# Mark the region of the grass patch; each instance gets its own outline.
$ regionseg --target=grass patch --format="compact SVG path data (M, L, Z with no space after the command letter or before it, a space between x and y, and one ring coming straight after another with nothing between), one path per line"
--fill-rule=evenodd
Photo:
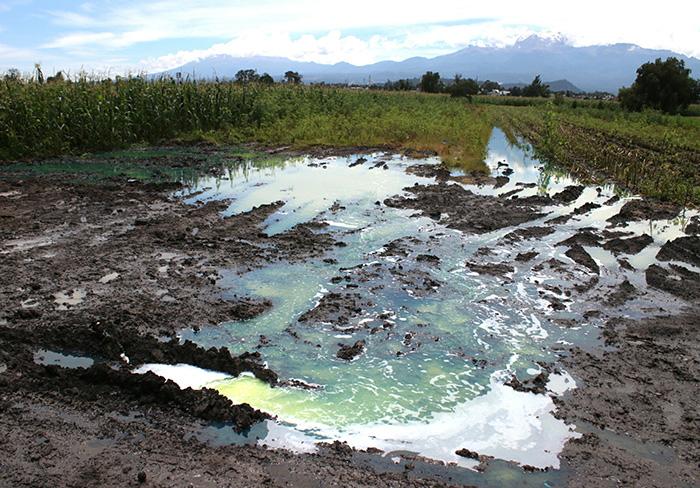
M489 112L495 124L502 125L508 132L522 135L533 144L537 156L542 160L560 165L591 181L611 179L631 191L688 205L700 205L700 118L687 116L670 116L653 112L631 113L616 110L560 106L550 104L534 107L490 106Z
M234 144L253 141L271 145L287 145L297 148L320 145L335 146L387 146L397 149L434 150L449 163L468 169L486 170L482 162L491 126L481 107L440 95L428 96L415 93L395 93L299 86L241 86L233 83L153 81L131 78L114 81L83 81L46 84L8 80L0 81L0 159L35 158L121 148L140 143L155 144L173 140Z

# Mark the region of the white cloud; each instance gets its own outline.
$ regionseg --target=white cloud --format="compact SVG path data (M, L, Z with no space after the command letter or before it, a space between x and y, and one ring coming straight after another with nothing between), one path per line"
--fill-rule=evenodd
M101 32L97 33L85 32L80 33L74 33L62 36L42 46L43 47L56 49L92 45L96 43L104 44L113 41L116 36L110 32Z
M318 36L306 34L295 38L288 33L260 33L250 32L240 35L228 42L217 44L208 49L186 51L142 61L140 67L150 71L160 71L179 66L208 56L225 54L237 57L259 56L278 56L300 61L312 61L328 64L332 64L343 61L355 64L368 64L384 57L380 56L389 52L396 43L381 36L373 36L368 40L362 40L354 36L342 36L341 31L332 31L324 35Z
M71 10L48 12L56 25L67 29L43 47L58 50L85 48L102 52L101 57L118 55L121 50L147 42L177 39L185 47L188 39L205 38L222 40L208 49L176 52L165 56L141 61L139 65L155 70L170 68L210 54L285 56L293 59L330 63L341 61L364 64L384 59L400 59L415 55L433 56L450 52L470 44L503 46L532 32L551 31L564 33L574 45L584 45L628 42L651 48L664 48L700 57L700 32L697 21L697 12L690 12L687 0L666 0L662 8L635 1L590 0L578 6L564 5L559 1L547 0L537 2L536 8L519 0L502 0L496 3L455 0L433 0L430 4L391 0L295 0L259 0L255 2L224 0L159 0L148 2L131 0L111 3L86 2ZM466 20L460 25L459 19L485 19L480 21Z
M26 60L36 60L39 53L35 50L22 48L18 48L4 44L0 44L0 67L9 67L15 64L26 64Z

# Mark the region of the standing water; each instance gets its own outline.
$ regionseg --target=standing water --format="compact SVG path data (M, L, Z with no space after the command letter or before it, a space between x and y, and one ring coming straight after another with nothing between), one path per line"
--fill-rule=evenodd
M439 164L439 159L418 160L380 153L355 157L299 158L271 167L249 162L223 179L204 179L180 196L192 203L215 200L231 200L224 216L248 211L256 206L282 200L286 203L266 220L263 231L272 236L311 220L326 224L318 232L328 232L343 243L322 257L298 263L283 262L247 272L222 268L220 283L224 296L245 295L270 299L274 307L252 320L225 323L198 331L186 330L180 335L203 346L228 347L234 354L259 349L266 364L284 380L298 380L307 386L270 386L248 375L232 378L176 366L144 365L139 371L153 370L186 386L214 388L237 403L247 403L276 417L262 433L255 429L261 444L298 450L312 450L314 442L340 440L358 448L374 447L390 452L408 452L469 467L478 463L455 454L462 447L488 456L543 468L559 468L558 454L567 440L578 435L573 427L554 417L553 397L576 385L565 371L550 366L573 344L587 346L597 343L598 332L594 318L565 328L561 322L581 315L596 304L575 302L559 289L565 278L547 266L536 266L553 258L572 263L558 243L583 228L604 228L606 219L617 213L626 200L612 201L614 187L586 188L573 203L543 208L544 217L516 227L543 226L544 222L588 203L593 209L554 227L552 234L533 240L511 242L503 239L516 226L478 235L461 233L413 210L389 208L380 202L415 184L431 184L435 181L405 171L415 164ZM506 185L462 185L472 192L487 195L553 195L577 181L544 166L518 147L509 145L501 130L494 130L486 163L495 177L506 167L512 172ZM620 267L615 256L599 248L586 248L601 267L600 282L613 285L626 277L637 282L664 242L682 234L682 222L660 221L650 230L645 223L626 226L625 232L650 233L655 241L639 256L630 256L630 269ZM504 384L515 375L520 379L538 375L544 368L551 369L546 394L518 391ZM480 249L492 249L488 260L511 264L512 268L500 275L477 274L465 262L478 260ZM321 313L325 298L349 295L353 304L334 315ZM337 357L340 346L351 346L360 341L360 354L350 360ZM515 262L516 254L526 251L539 253L531 262ZM583 270L574 270L569 279L582 282L591 278ZM556 309L550 307L552 295L562 304Z

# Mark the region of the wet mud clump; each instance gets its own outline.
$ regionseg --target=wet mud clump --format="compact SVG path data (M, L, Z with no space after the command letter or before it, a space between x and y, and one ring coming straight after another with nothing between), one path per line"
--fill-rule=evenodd
M415 164L405 169L406 173L421 177L434 178L438 181L445 181L451 178L451 173L449 169L443 165L429 164Z
M689 221L685 228L685 232L689 235L696 235L694 236L700 235L700 216L695 216Z
M515 259L515 261L520 262L528 262L532 260L538 256L539 252L535 251L532 251L528 252L524 252L518 253L518 254Z
M528 392L538 394L545 394L547 390L546 387L549 377L549 373L547 371L543 371L532 378L521 381L514 375L505 384L517 391L524 392Z
M595 274L599 274L600 270L598 265L593 259L587 251L580 245L576 244L566 251L565 255L570 258L577 263L587 268Z
M622 253L627 254L637 254L653 242L653 238L647 234L643 234L639 236L628 238L615 238L608 241L603 245L603 248L616 254Z
M359 293L351 292L330 292L322 297L314 308L302 314L297 320L302 323L329 323L338 326L347 326L351 324L352 319L357 317L366 309L374 305L368 300L363 298Z
M580 185L573 185L567 187L560 192L552 196L552 199L558 202L563 203L569 203L579 198L585 188L584 186Z
M624 280L618 287L615 291L609 294L607 298L606 303L611 306L621 306L632 298L637 294L637 290L628 280Z
M542 217L535 206L518 200L506 200L496 197L477 195L458 185L441 183L434 185L416 185L404 189L416 198L398 196L386 199L384 203L387 207L414 209L420 210L423 214L441 222L448 227L470 233L483 233L519 224Z
M700 273L695 272L681 266L670 264L667 269L654 263L646 269L646 280L649 286L659 289L683 299L691 302L700 298Z
M533 239L539 239L550 235L556 231L556 228L549 226L551 227L529 227L518 229L507 234L502 239L510 243L518 242L522 240Z
M700 268L700 236L687 236L677 238L664 244L656 258L663 261L677 261L686 262Z
M483 274L495 276L503 276L510 273L514 273L514 267L508 264L504 263L477 263L466 261L465 266L470 269L470 270L479 274Z
M365 341L360 340L351 345L341 344L339 349L336 355L339 359L348 360L348 361L353 359L360 355L365 349Z
M133 400L146 407L151 405L168 408L172 406L203 420L233 423L238 431L250 428L254 424L270 417L248 405L234 405L229 399L210 389L195 390L188 388L183 390L175 383L150 372L140 375L127 370L115 370L103 363L86 369L68 370L55 366L45 366L47 378L55 384L52 388L77 388L79 393L87 400L94 400L105 394L109 394L115 390L121 395Z
M593 202L589 202L585 204L584 204L579 207L575 208L571 215L582 215L601 207L601 205Z
M601 236L589 230L579 230L577 233L566 239L562 241L557 244L559 246L565 246L569 247L577 245L584 246L600 246L601 240Z
M608 219L609 222L615 225L621 225L631 221L648 220L666 220L675 218L680 211L680 207L674 204L647 199L636 199L631 200L624 204L619 213Z

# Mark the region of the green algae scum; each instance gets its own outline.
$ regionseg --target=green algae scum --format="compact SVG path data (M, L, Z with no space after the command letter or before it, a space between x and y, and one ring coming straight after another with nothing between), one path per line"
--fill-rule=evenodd
M391 453L413 453L439 461L473 468L479 461L455 454L460 449L541 469L560 468L558 454L569 439L580 436L574 427L555 417L552 398L576 387L574 379L553 364L573 344L584 347L598 345L595 314L573 327L560 325L600 305L586 300L573 300L560 289L592 278L589 271L577 269L564 276L545 266L553 261L571 262L560 243L582 229L602 229L624 204L612 186L583 188L565 205L553 206L532 222L471 236L445 226L441 218L385 205L381 202L411 186L435 182L409 167L440 164L439 159L418 160L382 153L347 157L299 158L258 165L253 158L212 177L200 178L175 196L193 205L218 199L229 203L222 217L248 211L259 205L280 201L285 203L265 221L263 232L276 235L304 222L314 221L316 232L328 232L341 242L321 259L281 263L257 269L219 269L221 296L253 296L271 300L272 309L248 320L181 332L180 337L206 347L228 347L233 354L257 349L270 368L279 373L283 383L274 387L245 374L235 378L183 365L143 365L138 372L153 371L184 386L213 388L237 403L247 403L274 416L264 429L253 429L235 442L253 442L307 452L318 442L345 441L354 448L381 448L388 459L400 459ZM462 184L472 192L484 195L516 194L521 198L553 195L578 183L566 174L543 165L520 148L510 145L502 131L494 130L485 162L495 177L508 167L509 178L505 184ZM656 222L653 227L631 223L623 229L631 235L651 234L652 242L644 252L629 255L624 267L610 251L586 246L602 270L600 284L614 286L623 279L643 287L643 273L664 243L683 234L684 218ZM474 272L465 262L479 255L491 255L491 261L510 262L522 252L538 255L500 273ZM548 219L565 216L583 205L591 209L533 239L512 239L514 229L543 226ZM543 372L549 374L541 392L512 388L511 377L532 378ZM636 298L639 311L654 296ZM344 357L340 350L355 351Z

